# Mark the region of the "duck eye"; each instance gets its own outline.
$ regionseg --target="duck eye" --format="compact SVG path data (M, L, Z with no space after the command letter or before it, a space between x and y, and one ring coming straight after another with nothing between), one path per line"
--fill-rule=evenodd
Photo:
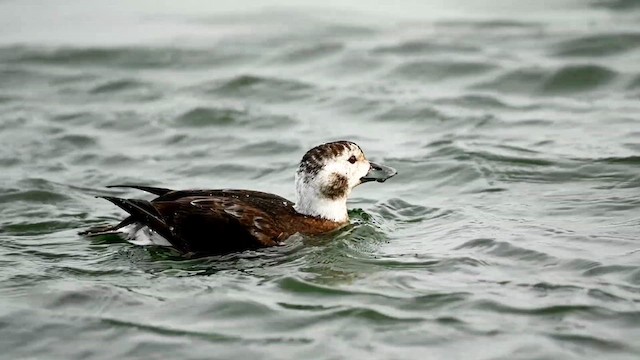
M356 162L356 158L353 154L348 160L351 164L354 164Z

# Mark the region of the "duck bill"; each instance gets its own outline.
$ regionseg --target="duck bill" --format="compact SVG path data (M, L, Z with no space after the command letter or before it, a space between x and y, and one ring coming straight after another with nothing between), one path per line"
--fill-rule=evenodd
M379 182L381 183L394 176L397 174L397 171L393 168L387 166L381 165L371 162L370 163L370 167L369 171L365 176L361 178L361 183L373 181Z

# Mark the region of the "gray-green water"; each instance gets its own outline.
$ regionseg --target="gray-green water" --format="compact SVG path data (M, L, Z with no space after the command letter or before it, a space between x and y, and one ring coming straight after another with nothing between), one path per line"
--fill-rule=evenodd
M635 1L527 1L403 3L329 1L309 9L283 0L256 5L249 2L158 2L0 1L0 357L10 359L211 359L364 358L373 359L638 359L640 352L640 11ZM358 141L370 158L398 168L400 174L386 183L360 186L350 204L355 225L336 236L317 239L292 238L284 247L214 258L184 260L167 250L139 248L113 238L87 240L76 233L93 224L118 221L123 213L95 195L145 196L137 192L109 191L105 184L138 183L180 188L247 188L273 192L293 199L293 171L308 147L337 138Z

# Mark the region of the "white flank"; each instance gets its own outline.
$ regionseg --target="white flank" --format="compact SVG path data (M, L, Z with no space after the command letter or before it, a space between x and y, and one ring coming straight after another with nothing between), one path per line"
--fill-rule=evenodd
M172 246L170 242L153 230L146 226L138 223L136 223L124 227L120 229L124 236L127 241L133 244L144 246L148 246L152 245L157 246Z

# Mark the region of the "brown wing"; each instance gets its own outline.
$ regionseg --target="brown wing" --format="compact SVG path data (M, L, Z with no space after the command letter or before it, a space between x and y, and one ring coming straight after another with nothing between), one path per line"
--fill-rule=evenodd
M280 204L293 210L293 203L286 199L277 195L258 191L246 190L220 189L204 190L200 189L188 190L177 190L139 185L112 185L108 188L132 188L159 195L150 202L173 201L188 197L219 197L240 199L245 200L260 208L269 209ZM131 224L136 221L133 216L129 216L120 223L114 226L91 229L81 233L87 235L103 233L106 230L113 232L117 232L120 228ZM120 199L112 197L103 197L129 212L131 206L127 206L121 201L127 199Z
M282 227L278 226L274 220L274 213L267 213L264 208L258 208L250 201L231 197L211 198L199 198L186 198L183 200L190 200L190 205L192 206L214 214L218 217L228 217L240 223L252 235L262 244L266 246L271 246L277 244L281 239L284 234ZM283 207L280 212L288 212L288 208ZM272 206L271 211L272 209L277 206Z
M183 251L212 254L217 253L226 253L275 245L289 236L288 232L274 221L274 215L289 211L288 207L283 205L280 211L272 211L275 205L271 207L269 212L245 199L230 197L206 197L188 196L172 201L154 201L150 203L170 230L171 236L170 242Z

